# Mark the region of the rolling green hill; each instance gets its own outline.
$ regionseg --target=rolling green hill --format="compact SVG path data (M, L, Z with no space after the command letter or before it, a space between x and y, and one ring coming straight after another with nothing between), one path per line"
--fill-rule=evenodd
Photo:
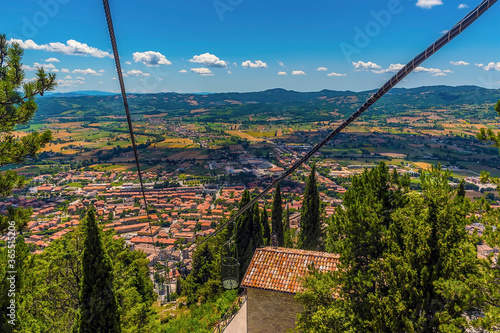
M356 110L374 91L357 92L324 90L317 92L299 92L280 89L273 89L260 92L238 93L194 94L165 93L149 94L129 94L129 105L133 115L152 115L167 113L169 118L181 117L185 120L194 119L200 121L246 121L250 115L253 121L266 121L270 118L287 118L292 121L327 121L336 120L332 114L338 113L340 118ZM364 116L364 121L373 117L401 115L415 110L426 111L445 109L464 119L479 120L493 119L495 113L491 112L491 105L500 98L500 89L487 89L474 86L430 86L409 89L401 88L394 89L384 97ZM106 116L124 116L122 101L119 95L99 96L50 97L38 98L39 110L37 114L38 121L55 116L61 120L73 121L77 119L86 120Z

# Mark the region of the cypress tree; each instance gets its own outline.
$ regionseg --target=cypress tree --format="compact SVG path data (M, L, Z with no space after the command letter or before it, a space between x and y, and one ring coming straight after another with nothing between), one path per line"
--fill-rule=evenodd
M289 214L289 210L288 205L287 203L285 215L284 232L284 247L291 248L293 247L292 237L290 227Z
M236 219L235 228L236 228L235 235L235 242L237 247L241 265L240 266L240 278L244 278L243 277L252 255L251 250L249 250L253 245L253 239L252 235L253 231L252 224L253 226L253 208L250 208L244 213ZM240 202L239 209L243 208L250 200L250 194L248 190L244 190L243 194Z
M253 207L253 221L252 228L253 244L252 255L256 248L260 247L263 243L263 238L262 225L261 223L259 210L258 203L256 202Z
M282 217L283 212L282 205L282 200L280 190L280 186L279 182L276 186L276 189L273 201L272 213L271 217L272 225L272 233L277 235L278 246L284 246L284 231Z
M268 218L267 209L265 205L261 216L261 222L263 230L263 243L264 245L268 245L270 244L271 236L270 228Z
M95 218L95 210L92 205L88 210L84 223L85 237L82 256L82 281L80 293L80 306L75 324L76 332L93 332L101 333L110 332L120 332L120 322L113 284L113 270L111 262L103 246L99 230Z
M302 207L300 224L301 226L299 236L299 248L309 250L316 250L318 249L321 236L320 213L320 203L315 174L315 166L314 164L308 179L304 195Z
M462 179L459 184L457 191L457 197L464 198L465 198L466 193L465 188L464 180Z

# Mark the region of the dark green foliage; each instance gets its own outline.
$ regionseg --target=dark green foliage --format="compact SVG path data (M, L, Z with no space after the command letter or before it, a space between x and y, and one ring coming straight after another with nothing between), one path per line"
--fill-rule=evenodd
M270 239L271 235L269 223L268 215L266 206L264 205L262 214L261 215L261 223L263 231L263 245L269 245L270 243Z
M0 167L7 165L20 163L27 157L32 157L51 140L52 134L48 130L43 133L34 132L20 138L16 138L11 133L17 125L26 125L34 115L38 108L34 98L38 95L43 95L45 91L52 90L56 84L54 74L46 74L43 68L38 69L35 81L22 83L25 77L21 61L23 50L17 43L10 44L4 34L0 34ZM21 187L25 182L24 178L13 171L0 172L0 196L9 196L12 189ZM0 219L0 235L6 230L10 218L2 215ZM18 231L24 227L21 221L16 220ZM17 215L12 209L8 215ZM22 207L15 210L23 211Z
M0 279L0 332L14 332L15 328L19 327L22 318L19 312L19 308L23 301L26 291L25 287L30 263L29 260L29 250L23 236L17 236L15 244L11 244L6 248L0 249ZM11 299L15 301L15 313L10 316Z
M285 217L284 230L284 247L291 248L293 247L292 234L291 235L292 232L290 228L290 215L288 205L286 207Z
M193 304L189 307L189 311L183 311L176 317L172 318L169 314L167 318L162 319L163 324L161 328L158 332L167 333L194 332L205 332L209 333L213 332L213 327L229 309L237 297L237 290L228 290L221 294L216 295L201 304Z
M253 231L252 227L253 225L253 209L249 209L236 219L235 232L235 242L238 250L240 266L240 279L242 279L246 270L251 259L252 254L251 249L253 245L253 239L252 235ZM250 194L248 190L244 190L239 207L240 209L246 205L250 200Z
M280 190L280 186L279 182L276 186L276 188L273 200L272 207L271 221L272 227L272 234L276 235L277 237L278 246L284 246L284 230L282 218L283 213L281 193Z
M183 282L182 280L182 295L187 297L188 304L192 304L199 301L203 301L219 293L221 289L220 273L216 264L216 255L212 246L207 243L204 243L199 246L193 254L192 268L191 272Z
M321 248L320 240L322 231L320 221L320 200L316 182L315 171L315 165L313 165L312 169L307 182L304 194L301 213L300 228L298 243L299 248L307 250L316 250Z
M33 255L28 254L25 259L18 261L27 267L17 276L22 278L17 314L19 321L17 328L19 332L70 332L76 320L76 314L80 305L79 297L82 279L82 267L81 262L85 231L85 223L80 223L78 228L50 244L41 254ZM101 234L103 245L111 259L115 287L123 332L153 332L158 324L155 313L151 306L156 297L151 280L149 279L148 260L143 252L131 251L126 247L123 239L113 239L113 233L108 231ZM4 265L0 265L0 288L4 288L2 282ZM7 248L0 248L0 261L6 254ZM15 250L21 250L24 246L17 245Z
M460 332L470 325L463 315L472 315L475 311L486 312L495 299L483 286L494 283L488 274L489 267L477 258L476 246L478 239L468 234L464 225L472 223L467 217L476 218L471 212L470 201L460 196L448 184L448 174L434 167L430 174L421 175L422 193L408 191L409 179L390 172L382 162L378 167L353 178L352 186L344 195L344 208L339 208L328 228L328 250L339 253L340 257L337 271L329 274L314 272L305 281L306 290L297 297L305 306L305 312L300 316L299 323L301 330L319 332Z
M236 219L235 242L238 251L240 267L240 280L243 278L256 248L263 245L263 234L258 205L257 203ZM248 190L244 190L239 207L240 209L250 202L250 194Z
M466 193L465 188L465 183L463 179L462 179L459 184L457 191L457 197L464 198L465 198Z
M259 211L258 203L255 203L252 209L253 211L252 233L253 244L252 251L252 255L256 248L257 248L263 245L263 234L261 221Z
M120 332L120 320L113 282L114 279L112 265L109 257L103 247L99 229L95 220L95 209L91 206L86 214L85 223L85 237L82 258L82 280L80 294L80 304L75 327L75 332Z

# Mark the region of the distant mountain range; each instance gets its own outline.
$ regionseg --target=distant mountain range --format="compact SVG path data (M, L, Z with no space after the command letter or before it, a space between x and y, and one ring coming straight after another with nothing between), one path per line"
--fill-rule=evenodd
M286 118L302 121L332 120L332 115L336 113L340 117L350 114L360 106L376 90L360 92L324 90L316 92L300 92L282 89L272 89L259 92L237 93L190 94L173 93L128 94L131 113L135 115L145 115L166 114L170 117L196 118L201 121L243 121L252 117L253 121L265 121L270 118ZM459 112L469 111L471 118L482 117L493 118L497 113L486 110L484 106L494 103L500 98L500 89L488 89L475 86L425 86L416 88L395 88L388 93L373 106L371 112L367 112L368 117L372 116L400 114L409 111L421 110L446 109ZM36 117L64 117L91 118L114 115L119 116L124 114L121 96L113 93L97 91L76 91L71 93L51 94L37 100L39 107Z
M105 96L116 95L116 93L107 92L101 91L89 90L87 91L82 91L62 92L49 92L45 93L43 97L74 97L93 96Z

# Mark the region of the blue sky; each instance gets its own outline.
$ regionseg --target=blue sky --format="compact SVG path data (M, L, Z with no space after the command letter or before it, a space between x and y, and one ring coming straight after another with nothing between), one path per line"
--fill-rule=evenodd
M131 92L199 92L258 91L274 88L282 88L300 91L316 91L324 89L360 91L377 88L393 75L395 70L433 42L478 4L481 0L317 0L311 1L297 0L110 0L120 56L127 90ZM56 91L97 90L118 92L119 88L101 0L17 0L1 2L0 31L26 48L23 61L28 79L34 77L34 68L41 66L56 73L59 85ZM426 85L476 85L491 88L500 88L500 31L498 24L500 4L496 4L461 35L423 64L419 71L408 76L399 87L412 87Z

